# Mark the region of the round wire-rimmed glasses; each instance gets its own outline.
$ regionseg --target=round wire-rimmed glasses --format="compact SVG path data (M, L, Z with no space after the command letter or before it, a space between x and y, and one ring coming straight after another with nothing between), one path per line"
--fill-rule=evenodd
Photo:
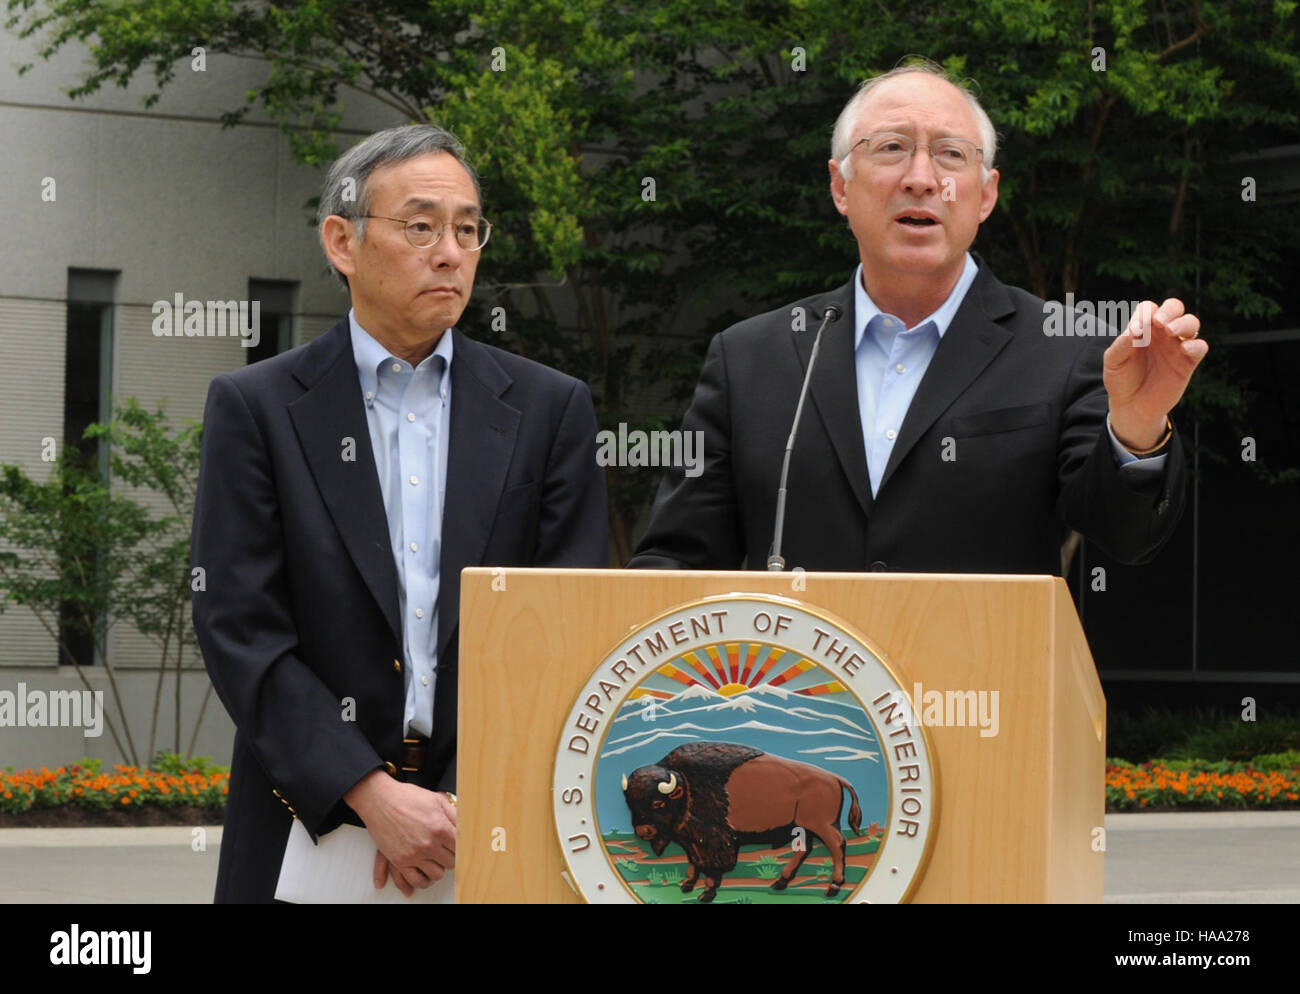
M389 220L402 224L408 241L414 248L427 248L436 244L442 239L447 223L420 213L406 219L367 214L360 217ZM477 251L483 248L490 236L492 224L483 217L454 221L455 236L460 247L468 251Z

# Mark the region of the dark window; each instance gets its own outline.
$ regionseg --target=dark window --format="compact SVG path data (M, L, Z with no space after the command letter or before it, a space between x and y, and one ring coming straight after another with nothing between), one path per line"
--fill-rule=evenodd
M1293 475L1300 464L1300 400L1293 387L1300 372L1300 331L1230 336L1232 365L1247 394L1246 410L1239 416L1202 424L1199 438L1206 451L1200 460L1198 578L1202 601L1198 619L1197 668L1202 670L1294 672L1300 633L1300 612L1296 608L1295 565L1300 556L1300 480Z
M246 363L250 364L286 351L292 347L294 302L297 289L297 282L249 279L249 301L258 303L260 337L257 345L246 349Z
M99 442L82 438L89 424L109 419L113 345L113 307L116 279L115 272L70 269L68 278L64 391L64 422L63 441L66 458L83 469L94 473L107 484L109 473L107 448ZM82 665L102 664L92 636L75 604L65 601L60 610L61 647L59 662L65 666L74 661ZM68 547L60 556L75 557L76 567L70 562L66 569L77 569L92 577L95 569L95 551ZM102 628L105 619L95 617L91 623Z

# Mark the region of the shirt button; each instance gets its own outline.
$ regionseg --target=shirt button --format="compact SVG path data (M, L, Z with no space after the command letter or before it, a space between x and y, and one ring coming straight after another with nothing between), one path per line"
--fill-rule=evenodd
M411 542L409 546L412 552L418 552L418 546L416 542Z
M424 614L423 610L419 608L415 609L415 614L417 618L423 618Z
M416 419L414 413L408 413L407 418L408 422L414 422Z
M369 399L373 399L374 394L370 391L367 391L365 395L366 399L371 400Z
M428 685L428 676L421 676L421 683L424 687Z
M418 485L419 481L418 476L412 474L409 479L412 486Z
M395 373L401 371L401 367L400 363L393 362L391 368Z
M893 327L895 323L894 319L890 317L884 317L882 322L885 327Z
M897 373L901 374L905 373L905 365L901 363L898 363L895 368Z
M896 430L890 429L885 432L885 437L890 440L894 440L896 438L897 434Z

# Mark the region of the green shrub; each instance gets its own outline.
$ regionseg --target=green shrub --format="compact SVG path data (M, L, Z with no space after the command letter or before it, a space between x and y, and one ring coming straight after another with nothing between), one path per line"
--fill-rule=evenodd
M1143 762L1156 756L1171 760L1243 761L1262 754L1283 753L1300 750L1300 714L1286 711L1261 715L1256 721L1243 721L1238 710L1226 711L1200 708L1183 711L1149 708L1139 714L1116 712L1108 715L1107 755L1133 762Z
M1289 751L1280 753L1258 755L1252 758L1248 764L1258 770L1269 772L1282 772L1300 768L1300 751Z
M229 771L228 767L213 763L211 757L207 756L186 757L177 753L161 751L156 755L150 768L156 772L177 775L192 773L207 775Z

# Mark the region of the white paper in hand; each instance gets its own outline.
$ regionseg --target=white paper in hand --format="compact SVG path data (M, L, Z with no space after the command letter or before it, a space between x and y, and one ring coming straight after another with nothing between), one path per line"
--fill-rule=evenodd
M275 897L284 902L307 904L454 904L454 870L447 872L442 879L425 888L416 890L411 898L404 897L390 878L382 891L373 886L373 869L377 848L366 829L346 824L320 837L316 846L301 822L295 819L286 846Z

